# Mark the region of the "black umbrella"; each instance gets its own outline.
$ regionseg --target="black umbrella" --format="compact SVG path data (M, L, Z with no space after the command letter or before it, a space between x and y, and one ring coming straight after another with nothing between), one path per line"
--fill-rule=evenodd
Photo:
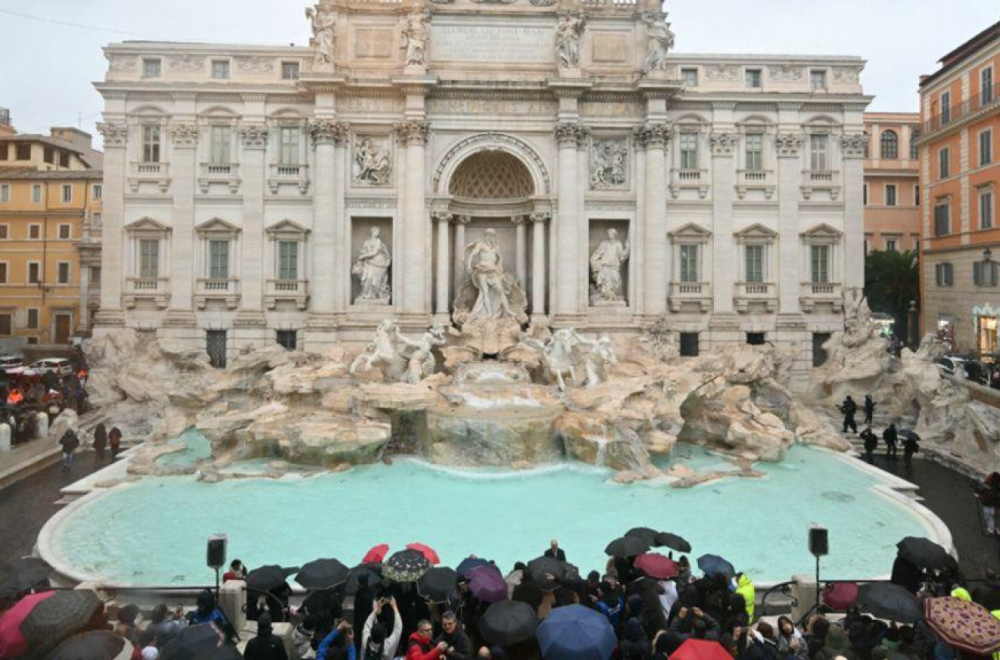
M919 568L934 569L943 569L951 566L954 560L948 552L941 546L923 537L906 537L897 544L898 554L915 565Z
M134 649L132 644L122 636L106 630L94 630L75 635L67 639L45 657L45 660L130 660Z
M659 532L649 527L634 527L627 531L624 536L627 537L635 537L642 540L649 546L657 546L655 540Z
M308 589L329 589L345 582L348 578L349 568L335 559L319 559L308 563L299 569L295 579L298 584Z
M646 552L650 549L650 545L641 538L634 536L624 536L610 542L605 549L605 553L610 556L617 557L632 557L637 556Z
M901 586L890 583L867 583L861 585L858 590L857 604L859 608L879 618L905 623L913 623L923 618L923 609L914 595Z
M898 431L898 436L912 440L919 443L921 440L920 436L914 431L910 429L902 429Z
M458 576L456 571L447 567L432 567L423 574L417 581L417 589L421 596L433 603L445 603L455 589Z
M485 559L470 556L464 559L456 568L456 572L462 575L467 575L474 569L484 565L488 565L494 563Z
M652 545L659 547L666 547L685 554L690 553L692 549L690 543L680 536L669 532L658 532Z
M345 588L345 595L356 595L363 585L374 585L382 581L382 564L361 564L354 567L349 570Z
M46 644L50 648L62 640L85 628L103 607L103 603L94 591L83 589L59 591L37 604L20 624L20 630L26 641L32 646Z
M430 569L433 564L419 551L411 549L406 549L395 553L383 563L383 577L396 582L414 582Z
M723 574L727 580L732 578L735 574L735 569L731 563L720 556L709 554L705 554L697 559L697 565L705 574L709 576L717 574Z
M286 568L276 565L265 565L249 572L246 579L247 587L252 590L263 592L269 592L282 586L285 582L287 577L298 572L299 568Z
M226 642L225 636L215 624L206 623L186 627L160 650L159 660L240 660L242 656L234 645Z
M530 561L527 566L528 574L539 589L546 591L552 591L558 588L560 580L575 579L579 577L579 569L573 565L561 560L543 556ZM548 576L552 576L551 581Z
M478 626L484 638L488 643L503 646L510 646L533 638L538 624L538 620L535 610L525 602L506 600L491 604L480 620Z
M45 561L37 558L28 557L13 560L4 565L0 572L0 598L13 597L20 593L32 590L36 588L49 586L48 576L52 569Z

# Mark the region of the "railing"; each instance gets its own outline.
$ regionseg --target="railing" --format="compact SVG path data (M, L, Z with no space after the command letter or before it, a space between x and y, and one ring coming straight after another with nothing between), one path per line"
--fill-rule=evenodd
M771 171L767 170L739 170L738 173L741 180L745 183L763 183L768 181L770 177Z
M308 280L292 280L278 279L276 280L267 280L266 285L265 302L270 309L274 309L278 301L294 301L300 310L304 310L308 304Z
M237 281L233 279L227 279L203 278L198 280L198 286L200 291L207 292L218 292L227 293L231 291L235 291Z
M305 281L285 280L272 281L274 292L298 292L301 287L304 291Z
M922 139L926 139L933 133L950 127L972 115L984 110L995 107L1000 107L1000 81L991 87L971 97L967 100L951 106L946 110L934 116L923 124Z
M294 179L296 180L304 177L307 169L307 165L297 165L275 164L271 166L271 172L273 177L287 179Z
M129 282L131 290L135 292L155 292L160 290L161 283L165 284L166 280L165 278L129 278L128 282Z
M203 163L201 167L203 176L225 178L236 176L238 173L238 165L231 163L227 164L211 163Z
M838 171L824 170L806 170L803 174L808 181L815 183L832 183L839 173Z
M803 284L803 287L809 295L830 297L839 295L840 283L820 282L811 282Z
M678 180L684 182L700 182L704 170L698 169L678 169L675 170Z
M768 282L739 282L737 285L737 296L742 297L771 297L775 295L775 284Z
M134 162L130 164L128 180L133 193L137 192L139 188L140 182L155 182L165 192L169 185L169 164L162 162Z

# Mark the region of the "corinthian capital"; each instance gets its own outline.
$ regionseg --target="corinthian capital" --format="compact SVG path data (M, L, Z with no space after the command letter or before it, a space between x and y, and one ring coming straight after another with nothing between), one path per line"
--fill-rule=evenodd
M430 123L419 120L408 120L395 125L395 129L401 142L406 145L417 144L421 145L426 144L429 132Z
M865 133L852 133L842 136L841 141L841 146L844 158L850 158L857 159L865 157L865 150L869 142L869 136Z
M590 129L578 123L566 122L555 125L555 132L556 140L559 147L578 147L583 145L590 133Z
M170 134L174 146L181 148L192 148L196 146L198 137L198 129L196 125L192 124L172 124L170 127Z
M775 138L777 153L779 157L798 157L803 141L803 137L801 133L779 133Z
M106 122L97 124L97 128L103 137L103 143L105 148L121 148L126 146L128 134L128 126L123 122Z
M262 124L243 124L239 131L244 148L249 149L262 149L266 148L268 137L268 129L266 125Z
M349 127L348 123L325 119L309 120L308 127L309 132L315 144L331 143L338 144L343 142L348 135Z
M644 126L634 129L634 135L639 145L648 148L661 148L665 146L669 140L670 134L670 128L668 124L657 122L648 122Z
M710 142L712 149L713 155L718 156L730 156L734 154L737 148L738 142L738 136L733 133L713 133L710 137Z
M534 224L544 224L548 222L551 218L551 213L546 211L537 211L531 213L528 217L529 221Z

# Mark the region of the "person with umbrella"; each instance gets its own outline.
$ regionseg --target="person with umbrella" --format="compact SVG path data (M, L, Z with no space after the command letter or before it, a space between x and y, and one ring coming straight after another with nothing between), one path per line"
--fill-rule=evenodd
M886 428L882 435L887 447L886 452L886 456L887 460L897 458L897 448L898 434L894 421Z
M843 433L847 433L849 427L853 433L857 433L857 424L854 417L857 411L857 405L849 394L847 395L844 401L838 408L844 416L843 427Z
M919 451L919 436L911 430L907 431L904 431L904 440L903 444L904 452L904 463L907 468L912 467L912 460L913 454Z
M272 620L268 614L264 613L257 620L257 635L248 642L244 652L244 659L249 660L288 660L284 644L281 638L273 635Z
M442 616L442 632L438 639L438 644L443 643L447 644L442 654L450 660L470 660L474 659L475 650L471 639L459 622L455 613L447 610Z
M878 444L878 438L869 425L861 432L860 437L863 440L866 459L870 464L874 464L874 452Z
M391 660L396 657L395 654L401 638L403 629L402 617L399 611L395 598L391 597L387 600L381 599L375 602L371 613L365 622L361 639L361 652L362 660ZM392 630L387 636L384 624L379 620L385 602L389 603L393 611L393 619Z
M425 618L418 622L416 631L409 636L405 660L438 660L447 648L447 644L442 641L434 643L432 638L433 634L433 628L431 622ZM317 655L317 660L321 659Z
M864 424L870 427L872 423L874 410L876 405L870 394L866 394L863 405L864 413Z
M470 589L471 580L468 576L461 574L457 576L455 589L449 597L447 602L448 610L455 613L466 628L471 628L478 623L480 604Z

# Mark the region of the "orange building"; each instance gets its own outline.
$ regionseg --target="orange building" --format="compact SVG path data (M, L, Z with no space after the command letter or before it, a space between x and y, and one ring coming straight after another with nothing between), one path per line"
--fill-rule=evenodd
M53 128L50 136L17 134L7 122L0 134L0 349L9 350L20 344L66 344L72 337L86 332L99 299L102 178L100 153L90 149L90 135L72 128Z
M997 283L1000 258L1000 230L996 210L1000 184L1000 159L997 152L1000 127L1000 23L995 24L941 58L941 69L920 81L922 136L920 141L923 206L921 233L921 283L923 332L935 332L950 341L956 351L985 355L997 352L997 331L1000 314L1000 288Z
M866 113L864 119L866 132L870 137L869 149L864 165L865 189L864 193L865 209L864 214L865 252L885 250L892 251L917 250L919 246L920 219L919 152L916 146L920 133L920 115L916 113Z

